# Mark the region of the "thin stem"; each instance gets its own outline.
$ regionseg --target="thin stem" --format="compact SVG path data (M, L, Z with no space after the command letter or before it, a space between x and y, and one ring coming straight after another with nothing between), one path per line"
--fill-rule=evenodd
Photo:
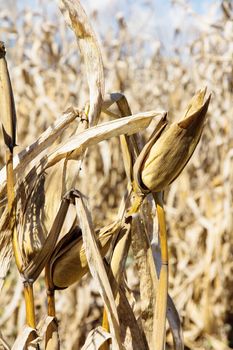
M156 204L156 208L159 226L159 233L161 252L161 266L156 296L155 309L153 324L153 343L156 350L163 350L165 343L165 337L166 315L167 307L168 285L168 255L167 234L165 217L165 213L163 205L162 193L160 192L154 196Z
M102 326L108 333L109 331L109 324L106 310L104 307L103 316L102 322ZM102 345L101 346L99 349L102 350L109 350L109 341L107 340L108 341L104 341L106 342Z
M138 196L138 195L134 193L135 197L133 198L133 202L129 209L127 213L127 216L130 216L137 213L139 210L144 198L142 196Z
M159 193L156 197L156 207L158 219L159 227L160 246L161 248L161 259L162 265L168 265L168 254L167 237L166 222L165 217L165 213L163 205L162 193Z
M47 302L48 312L48 316L56 317L55 299L55 290L51 288L49 281L49 275L50 267L50 263L48 262L45 267L45 280L47 291Z
M102 327L108 332L109 330L109 324L107 314L105 307L103 313Z
M6 164L7 182L7 191L8 207L8 211L10 215L13 206L14 198L14 183L13 164L13 152L11 152L8 148L6 151Z
M26 322L28 326L35 329L36 328L35 315L34 301L33 290L33 283L28 281L25 281L24 284L24 295L26 307Z
M14 181L13 160L13 151L8 148L6 150L6 163L7 185L7 205L8 209L9 217L11 221L11 225L13 232L13 247L16 264L20 272L22 263L20 250L18 244L17 233L15 227L14 229L15 222L15 218L16 212L14 204L15 197L14 186Z
M47 295L48 311L48 316L56 317L55 299L55 291L53 290L47 290Z

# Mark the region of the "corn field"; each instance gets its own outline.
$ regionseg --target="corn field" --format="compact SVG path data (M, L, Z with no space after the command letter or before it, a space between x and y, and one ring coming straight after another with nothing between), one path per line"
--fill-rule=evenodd
M233 348L233 141L233 6L230 0L216 1L217 16L198 14L190 10L188 2L175 0L171 6L182 11L189 20L198 22L198 30L186 41L182 40L186 28L181 25L175 29L172 51L167 53L162 39L144 36L145 27L136 38L123 14L115 14L115 27L101 33L101 24L109 25L98 11L86 12L84 0L61 0L55 3L39 0L34 10L30 7L16 6L16 1L0 2L0 120L2 126L0 156L0 289L1 293L0 314L0 349L94 350L227 350Z

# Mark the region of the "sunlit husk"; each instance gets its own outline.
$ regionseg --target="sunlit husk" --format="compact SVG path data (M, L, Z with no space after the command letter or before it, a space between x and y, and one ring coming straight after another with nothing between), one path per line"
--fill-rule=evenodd
M141 160L139 166L136 161L137 172L134 172L135 176L134 176L137 186L143 191L152 191L157 192L161 191L173 181L174 181L183 169L192 155L199 141L202 132L210 99L210 95L204 104L205 89L197 93L193 98L183 119L178 122L173 123L161 136L153 145Z
M5 48L3 42L0 42L0 118L2 125L3 135L5 143L8 147L12 150L15 145L16 137L16 117L14 100L11 83L7 65L7 62L5 58Z

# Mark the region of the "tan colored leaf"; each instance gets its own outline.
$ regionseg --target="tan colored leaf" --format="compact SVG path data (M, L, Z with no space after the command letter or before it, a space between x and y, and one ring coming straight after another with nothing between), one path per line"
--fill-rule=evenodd
M147 127L150 123L153 117L160 114L155 111L149 112L141 113L128 117L101 124L95 127L90 128L72 137L61 146L57 147L54 152L41 158L38 158L37 165L30 170L28 174L24 174L24 180L17 184L16 194L20 198L26 194L24 193L31 193L34 187L39 175L43 173L48 168L52 166L61 160L67 158L76 159L83 154L87 148L109 138L123 134L132 134Z
M0 269L0 291L1 291L4 281L10 266L10 264L12 257L12 230L11 226L10 219L7 208L6 207L0 219L0 233L1 231L0 240L0 262L1 260Z
M74 136L69 140L57 149L55 152L48 156L46 167L51 166L63 158L66 157L73 159L77 159L83 153L85 149L98 143L109 138L123 134L128 134L130 135L135 133L142 129L146 128L150 123L152 118L161 114L154 111L149 112L141 113L131 116L123 118L119 120L115 120L101 124L95 127L90 128L82 133Z
M12 350L27 350L38 349L38 344L40 340L38 337L36 330L27 326L25 326L22 331L22 332L19 333L16 340L13 345Z
M175 305L171 297L168 294L167 305L167 317L172 334L173 338L174 348L176 350L184 350L184 347L183 334L180 319L178 312L176 309Z
M90 104L89 115L88 115L91 126L96 125L98 122L99 116L101 111L101 107L104 94L104 81L103 66L101 54L99 46L96 37L88 18L83 8L78 0L60 0L60 8L66 20L67 24L71 27L75 34L77 39L81 54L83 56L86 69L87 79L89 87L90 95Z
M107 313L111 331L111 334L115 336L112 339L112 343L113 349L124 349L124 348L121 342L120 333L120 329L119 320L115 303L113 294L107 275L104 265L95 236L91 217L90 212L87 206L87 200L79 193L79 197L75 199L76 205L77 213L82 231L83 236L83 240L90 271L95 281L104 302Z
M58 323L56 318L47 316L46 321L45 342L45 349L48 350L59 350L60 348L60 343L58 329Z
M75 119L79 117L79 112L73 109L68 109L65 113L56 120L38 139L25 149L18 154L14 156L13 160L14 166L14 173L17 179L18 180L25 177L25 173L24 172L30 163L35 160L37 156L50 146L58 137ZM0 195L1 205L4 204L4 197L6 194L6 169L4 166L0 171Z
M1 330L0 333L0 343L2 346L4 350L10 350L10 347L5 340L2 335Z
M97 350L103 345L105 341L112 338L111 334L105 331L104 328L100 327L98 327L90 331L84 345L83 346L81 350Z
M124 336L123 343L126 349L130 350L135 348L136 346L138 350L144 350L148 349L148 346L145 335L143 331L139 326L130 304L126 297L124 288L123 287L123 279L125 267L126 260L128 255L128 251L131 243L131 221L123 225L115 243L111 261L110 277L110 281L113 291L116 302L118 312L120 321L121 331Z

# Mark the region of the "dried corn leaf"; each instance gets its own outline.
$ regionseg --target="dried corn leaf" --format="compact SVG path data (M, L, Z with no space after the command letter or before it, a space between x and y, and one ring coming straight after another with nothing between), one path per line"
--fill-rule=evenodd
M5 280L5 278L9 269L11 260L12 258L12 231L9 214L7 209L6 207L0 219L0 233L1 231L0 240L0 292L1 290Z
M150 123L153 117L160 114L155 111L140 113L136 115L105 123L88 129L72 137L61 146L57 147L54 152L38 160L37 167L33 168L25 177L25 181L18 184L18 188L23 187L23 192L25 187L29 193L31 192L35 182L39 175L48 168L65 158L77 159L81 155L84 153L87 148L96 144L102 141L121 134L132 134L147 127Z
M109 138L123 134L127 134L131 135L148 126L153 117L161 114L154 111L149 112L141 113L128 117L123 118L119 120L110 121L89 129L78 135L71 138L64 144L58 148L55 152L48 156L46 167L51 166L60 160L65 157L72 159L76 159L83 153L85 149L98 143Z
M174 349L177 350L184 350L184 347L183 334L180 319L178 312L172 299L168 294L167 305L167 317L171 331L172 332Z
M121 332L124 336L123 341L125 348L129 350L133 349L137 347L138 350L144 350L148 349L148 346L145 335L143 331L139 326L133 311L132 307L127 299L123 285L123 279L125 267L126 260L131 242L131 223L129 222L123 225L115 243L114 250L112 255L109 276L110 283L113 289L114 295L116 302L120 322Z
M5 340L2 335L1 330L0 333L0 343L2 346L4 350L10 350L10 347Z
M107 275L101 255L99 249L93 229L91 216L87 206L87 200L79 193L79 197L75 199L76 205L77 213L82 231L83 235L83 240L90 271L95 281L104 302L107 313L110 326L111 333L113 337L112 342L113 349L124 349L121 342L119 321L116 307L113 294Z
M48 350L59 350L60 348L60 343L58 331L58 322L56 318L54 317L48 316L46 319L45 323L46 327L45 334L45 349Z
M24 176L24 170L29 164L32 161L42 152L52 144L57 138L78 116L78 112L73 109L68 109L62 116L57 119L55 123L50 126L37 140L18 154L14 156L13 160L14 166L14 172L17 179ZM5 193L5 189L6 173L5 167L3 167L0 172L0 198L2 199Z
M36 330L27 326L25 326L22 331L18 334L17 338L12 347L12 350L20 350L18 349L27 350L38 349L38 344L40 340L38 337Z
M98 122L99 116L101 111L101 107L104 94L104 81L103 66L101 54L99 46L94 32L87 16L79 1L80 0L60 0L60 8L68 24L74 32L78 41L79 46L82 57L83 55L87 75L87 79L89 87L90 95L90 104L89 115L88 115L91 126L96 125Z
M106 341L112 338L111 334L107 332L100 326L96 328L92 330L91 330L87 337L86 341L81 350L98 350L104 343Z
M21 265L20 272L26 280L31 280L35 281L38 277L43 269L50 258L52 254L54 249L66 216L68 210L69 204L69 199L65 197L61 202L60 206L51 228L40 251L28 262L24 257L24 260L22 254L21 261Z

